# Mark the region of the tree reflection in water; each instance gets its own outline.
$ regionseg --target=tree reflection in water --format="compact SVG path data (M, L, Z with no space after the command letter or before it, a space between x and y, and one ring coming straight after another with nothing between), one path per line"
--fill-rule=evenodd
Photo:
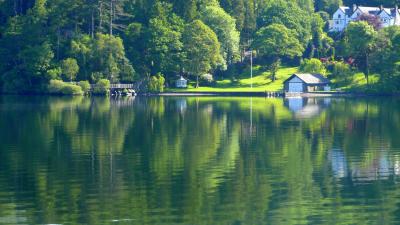
M0 97L0 223L37 224L49 223L120 224L328 224L374 223L399 223L399 208L400 134L400 99L323 99L222 98L210 97L176 98L84 98L14 97Z

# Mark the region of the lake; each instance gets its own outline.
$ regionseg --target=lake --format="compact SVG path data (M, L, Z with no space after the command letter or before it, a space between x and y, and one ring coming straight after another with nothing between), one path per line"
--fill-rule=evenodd
M275 98L181 97L127 98L114 99L77 97L73 98L45 97L2 96L0 102L0 224L183 224L244 225L277 224L400 224L400 98L297 98L285 99Z

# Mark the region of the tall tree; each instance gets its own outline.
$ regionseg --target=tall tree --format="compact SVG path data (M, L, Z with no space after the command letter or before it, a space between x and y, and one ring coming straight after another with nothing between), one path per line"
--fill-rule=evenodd
M147 41L148 61L153 67L152 75L159 72L166 73L176 73L180 71L183 56L182 49L183 45L181 41L182 32L184 28L184 23L182 19L172 12L171 5L164 3L156 3L161 5L156 7L162 8L162 9L157 17L150 19L149 23Z
M183 40L187 58L185 62L185 70L196 77L196 87L199 87L199 76L203 73L209 72L211 69L215 68L221 62L220 49L220 45L217 36L212 29L199 20L196 20L191 23L187 25L183 34Z
M212 29L217 35L219 41L221 45L221 54L224 59L223 69L226 69L227 65L231 64L239 60L240 53L239 51L240 35L236 28L235 20L221 8L217 6L208 6L200 13L202 21Z
M357 58L361 63L363 69L368 83L369 83L369 79L370 65L369 59L370 55L374 48L377 35L377 33L371 25L364 21L358 22L351 22L346 30L346 35L347 45L349 49L350 55Z
M288 29L284 25L280 24L271 24L271 25L261 28L256 34L253 46L260 54L262 56L270 58L271 62L271 69L272 81L276 81L276 73L279 68L281 61L282 57L288 57L290 58L302 55L304 49L299 40L296 38L295 31Z
M310 14L299 7L296 3L279 0L274 1L266 8L264 10L258 21L259 27L267 26L275 23L282 24L286 27L296 32L297 37L303 45L305 47L310 39L311 35L311 18Z

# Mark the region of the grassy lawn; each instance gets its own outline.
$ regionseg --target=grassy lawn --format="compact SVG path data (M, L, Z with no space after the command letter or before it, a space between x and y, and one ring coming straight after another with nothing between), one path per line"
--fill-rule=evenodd
M176 89L174 88L168 89L165 91L186 92L235 92L270 91L279 91L283 89L283 83L288 77L297 72L298 68L296 67L285 67L280 69L277 73L277 80L274 82L271 81L270 76L270 72L262 70L260 66L254 66L254 76L252 82L250 78L250 71L246 71L242 74L238 76L238 79L235 83L228 79L216 81L216 84L212 87L206 87L194 88L195 83L193 82L189 83L189 88L185 89ZM251 88L251 82L253 83L253 88Z
M339 81L335 79L331 80L335 87L339 88L340 90L347 91L363 92L368 91L372 91L377 88L379 88L379 76L376 74L371 74L369 77L369 85L371 86L368 86L364 73L360 72L356 73L346 81Z

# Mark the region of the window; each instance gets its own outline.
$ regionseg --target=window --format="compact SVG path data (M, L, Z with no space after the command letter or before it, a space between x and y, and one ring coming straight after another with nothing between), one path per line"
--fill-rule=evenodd
M339 20L341 18L341 14L339 14L338 16Z
M339 21L336 21L336 24L339 24Z

